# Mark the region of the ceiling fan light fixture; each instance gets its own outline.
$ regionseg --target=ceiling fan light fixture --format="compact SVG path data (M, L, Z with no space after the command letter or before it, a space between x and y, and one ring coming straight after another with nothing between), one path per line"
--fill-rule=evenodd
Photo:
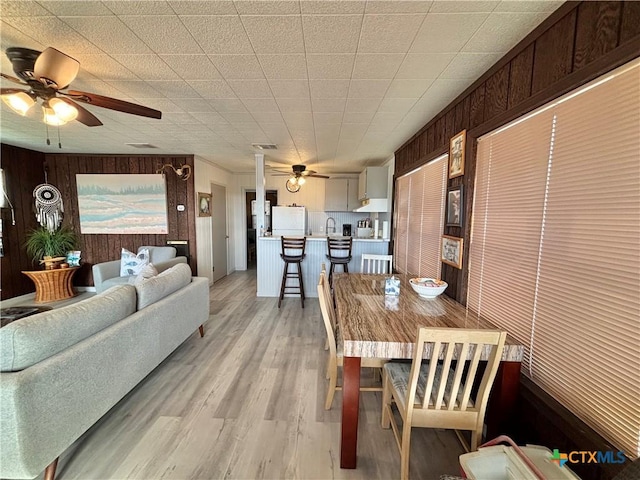
M307 180L303 177L299 177L297 181L298 184L300 185L304 185L306 181Z
M77 118L78 114L78 110L64 101L58 98L53 98L49 101L49 105L53 110L57 118L65 122L73 121Z
M7 95L2 95L2 100L15 112L22 116L25 116L29 109L35 104L35 100L29 95L25 92L20 92Z
M52 86L58 89L66 88L75 78L78 74L80 65L78 61L54 48L50 47L42 52L35 61L34 68L34 74L37 79L47 86Z
M291 176L288 181L291 185L295 185L298 184L298 178L295 176Z
M67 123L66 121L58 117L53 109L53 108L43 105L43 120L47 125L54 126L61 126Z

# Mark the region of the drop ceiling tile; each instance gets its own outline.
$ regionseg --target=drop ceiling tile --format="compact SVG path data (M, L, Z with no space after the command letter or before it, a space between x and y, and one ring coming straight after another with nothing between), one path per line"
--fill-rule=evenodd
M314 113L315 112L344 112L347 99L346 98L311 98Z
M310 99L308 98L277 98L276 100L281 112L312 112Z
M97 79L93 80L82 79L77 77L73 82L72 86L74 90L84 91L110 97L121 98L124 96L122 92L106 82Z
M266 98L261 98L259 99L243 99L243 103L244 103L249 112L279 112L279 108L274 99Z
M163 120L165 120L178 125L187 125L197 123L200 121L188 113L170 112L165 113L167 114L163 114Z
M230 0L185 0L181 1L170 1L169 3L172 9L179 15L200 15L204 16L221 15L236 15L237 13L234 3Z
M307 53L355 53L358 48L358 44L362 23L362 15L333 15L329 16L319 15L309 16L305 15L302 18L304 33L304 45Z
M221 98L217 99L211 99L207 101L216 111L221 112L243 112L247 111L246 108L240 99L234 98Z
M285 123L280 113L270 112L255 112L253 115L254 119L260 124L262 128L265 133L272 134L275 132L287 132Z
M273 96L266 80L234 80L236 79L227 81L230 86L239 98L272 98Z
M307 69L304 54L298 54L280 55L276 54L270 55L260 54L258 58L265 76L268 79L307 79Z
M136 79L137 75L126 67L120 62L108 55L102 54L78 54L74 56L81 63L81 71L86 71L98 79L107 81L112 80L123 80Z
M346 98L349 90L349 80L310 80L311 94L312 98Z
M11 17L3 18L3 23L8 24L17 30L31 37L40 44L53 47L71 56L78 53L102 53L98 48L66 23L54 16L38 17L26 17ZM4 31L2 35L4 38Z
M472 83L472 81L463 79L437 79L418 102L414 106L412 111L423 110L433 104L438 105L438 112L447 105L465 89Z
M492 66L497 61L502 57L502 53L461 53L456 56L442 73L440 78L449 79L469 79L474 80L480 76Z
M117 16L104 16L100 17L60 17L62 21L69 25L85 38L104 52L112 54L114 53L133 54L148 54L152 53L151 49L123 22Z
M462 51L478 53L487 52L506 52L522 39L536 26L545 18L549 15L549 11L539 13L492 13L486 21L471 38Z
M403 118L407 114L404 112L384 112L378 111L374 116L371 122L372 125L380 124L391 125L397 125Z
M184 80L200 80L221 79L222 77L213 64L206 55L196 55L192 54L186 55L177 55L172 54L168 55L160 55L160 58L165 62Z
M355 58L355 54L307 54L306 58L308 73L310 79L350 79L352 74Z
M225 79L263 79L264 77L260 63L255 55L209 55L210 60Z
M223 80L197 80L186 82L203 98L209 99L226 98L236 98L236 95L229 85Z
M323 124L316 124L315 126L316 138L322 138L323 140L334 139L336 142L339 138L341 127L341 123L325 123Z
M100 2L92 1L77 1L73 0L55 1L48 0L40 2L40 5L47 9L50 12L57 16L94 16L113 15L113 12Z
M477 0L471 1L449 0L435 0L430 10L430 13L457 13L480 12L492 12L500 2L498 1L485 1Z
M48 45L43 44L35 40L26 34L18 30L5 22L0 23L1 38L0 43L2 51L6 50L6 48L19 46L24 48L28 48L40 51L44 50ZM6 68L4 62L2 72L11 72L12 70L11 64L6 56L7 55L1 55L3 63L6 59L8 69Z
M424 1L410 0L406 1L396 0L389 0L385 1L381 0L367 2L365 13L370 14L387 14L410 13L428 13L433 2L434 1Z
M169 112L176 112L183 113L187 110L178 105L177 102L186 101L183 99L175 99L175 101L172 101L166 98L152 98L148 99L145 99L145 106L159 110L164 113ZM150 121L153 119L149 119L149 126L155 125Z
M400 65L404 59L405 54L357 54L355 61L352 78L355 79L392 79L395 75Z
M315 125L330 124L341 124L343 115L341 112L314 112L313 115Z
M39 16L43 16L52 15L49 11L35 1L25 0L3 0L0 4L0 17L4 19L10 17Z
M285 0L272 0L268 1L260 0L235 0L234 2L237 12L241 15L286 15L290 14L294 15L300 13L299 1Z
M548 0L540 1L535 1L531 0L525 1L504 0L498 4L494 11L499 12L554 12L563 2L561 1Z
M288 127L291 134L295 131L305 131L305 129L313 129L313 118L311 113L303 112L283 112L282 115Z
M237 128L239 126L235 124L248 123L255 123L254 119L249 112L225 112L220 114L225 119Z
M418 14L411 15L365 15L364 18L358 51L360 53L404 53L408 51L423 20L424 15Z
M164 95L158 92L158 90L148 83L141 80L136 81L116 80L114 81L109 81L108 83L118 90L122 92L129 97L135 99L163 97Z
M431 79L436 78L440 75L455 56L454 54L408 54L400 67L395 79Z
M433 82L435 79L397 79L392 81L390 86L386 93L386 97L391 98L420 98Z
M349 89L348 98L383 97L391 82L388 78L384 80L352 80Z
M149 15L145 16L121 16L119 17L138 37L158 54L195 54L202 53L201 48L177 16L168 16Z
M420 29L410 50L411 53L457 53L469 40L482 24L488 17L490 13L470 13L466 14L428 14Z
M268 80L273 95L277 98L304 98L308 99L310 97L309 84L307 80Z
M348 98L346 105L346 112L354 112L375 113L382 99L381 97L377 98Z
M255 52L268 54L281 53L304 53L303 45L302 26L299 16L242 16L241 21L245 28Z
M248 54L253 53L253 49L242 24L239 17L235 16L183 16L179 18L184 22L185 26L198 42L204 52L210 54L240 54L244 53Z
M210 112L215 111L213 106L208 102L204 101L199 98L174 98L174 103L185 111L190 113L195 112Z
M174 15L175 13L167 1L156 1L152 0L128 2L119 0L104 0L101 2L115 14L120 15Z
M147 82L168 98L172 99L177 98L199 98L200 96L190 85L188 82L180 80L164 80L160 81L149 81Z
M197 119L202 123L206 125L215 126L217 132L219 131L221 126L228 125L230 124L223 116L216 112L193 112L192 116Z
M364 13L365 1L353 0L305 0L300 2L302 14L360 14Z
M111 56L126 68L135 73L137 77L143 80L170 80L179 79L179 77L161 58L156 55L138 54L139 55L115 54Z
M343 120L345 123L370 123L373 118L375 114L375 110L370 112L345 112Z
M381 103L378 109L378 112L385 112L400 113L405 114L411 109L418 99L416 98L384 98Z

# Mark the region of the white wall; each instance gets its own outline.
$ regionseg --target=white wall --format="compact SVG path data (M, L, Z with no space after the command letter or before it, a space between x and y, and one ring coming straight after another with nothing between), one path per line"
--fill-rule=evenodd
M197 192L211 193L211 182L226 187L227 203L227 230L230 237L228 244L228 273L235 271L235 243L233 235L233 227L236 222L233 210L229 208L233 204L234 194L234 176L228 172L196 157L194 167L195 204L189 207L194 209L196 217L197 267L199 276L210 278L208 283L213 284L212 230L212 217L198 217Z

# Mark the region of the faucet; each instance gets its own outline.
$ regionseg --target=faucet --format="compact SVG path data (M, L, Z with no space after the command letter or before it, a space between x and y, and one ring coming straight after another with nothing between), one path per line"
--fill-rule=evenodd
M332 231L331 233L335 233L336 229L335 224L335 219L332 217L328 217L325 224L325 231L327 236L329 236L330 232L329 231L329 221L331 220L333 222Z

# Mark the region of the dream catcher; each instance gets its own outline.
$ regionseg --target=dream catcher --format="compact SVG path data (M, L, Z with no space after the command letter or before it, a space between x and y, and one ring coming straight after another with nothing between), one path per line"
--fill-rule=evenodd
M61 193L57 188L50 184L45 183L39 185L34 189L33 194L35 201L36 218L40 225L46 228L52 233L58 229L62 221L62 215L64 211Z

